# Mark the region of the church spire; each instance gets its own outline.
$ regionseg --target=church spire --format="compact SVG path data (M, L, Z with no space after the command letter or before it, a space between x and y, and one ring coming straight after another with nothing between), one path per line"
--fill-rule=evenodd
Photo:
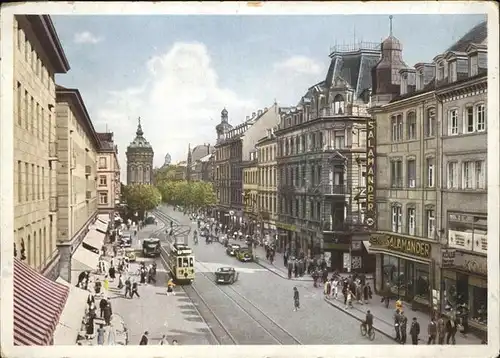
M136 133L137 136L139 137L143 136L144 133L142 129L141 123L141 119L142 118L138 117L138 125Z

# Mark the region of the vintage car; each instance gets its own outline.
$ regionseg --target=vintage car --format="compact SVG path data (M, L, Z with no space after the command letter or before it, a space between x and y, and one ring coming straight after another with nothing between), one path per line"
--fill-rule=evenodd
M130 262L135 262L137 258L135 251L132 249L129 248L124 250L125 257L129 259L127 260Z
M235 282L238 278L239 274L237 273L233 267L221 267L216 270L215 275L215 280L217 284L223 283L227 283L231 284Z
M252 255L249 249L247 248L238 248L240 249L236 250L235 257L240 261L245 262L249 262L253 260Z
M131 247L132 241L132 239L131 234L127 233L121 235L118 242L120 246L126 248Z
M239 250L241 246L238 244L230 243L232 244L228 244L226 251L227 254L231 256L235 256L237 250Z

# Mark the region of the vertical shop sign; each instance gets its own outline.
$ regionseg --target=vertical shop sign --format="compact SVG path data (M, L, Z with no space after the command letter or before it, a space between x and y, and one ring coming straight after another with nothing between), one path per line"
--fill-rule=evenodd
M366 185L366 196L367 194L366 203L367 201L366 208L365 223L370 230L376 230L376 224L377 218L375 198L375 188L376 180L375 176L376 170L376 121L370 118L367 122L367 149L366 158L367 162Z

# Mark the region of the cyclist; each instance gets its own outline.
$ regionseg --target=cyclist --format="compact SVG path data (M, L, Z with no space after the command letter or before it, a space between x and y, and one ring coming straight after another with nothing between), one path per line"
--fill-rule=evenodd
M366 314L365 320L363 323L366 328L367 326L367 332L369 336L373 328L373 316L370 311L369 309Z

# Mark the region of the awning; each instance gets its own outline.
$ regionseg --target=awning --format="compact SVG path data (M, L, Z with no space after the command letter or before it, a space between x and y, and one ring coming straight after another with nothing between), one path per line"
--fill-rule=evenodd
M98 219L97 219L94 224L95 229L98 229L103 232L101 233L106 233L108 228L108 224L106 223L104 223Z
M88 291L79 288L72 285L60 277L55 281L69 288L69 294L53 336L53 345L73 345L75 344L82 325L82 320L85 313L86 303L89 295Z
M95 230L95 228L90 228L90 229L84 238L84 240L82 241L100 251L104 243L105 234Z
M97 220L103 224L105 224L107 226L110 220L110 218L109 214L99 214L101 215L97 215Z
M71 268L72 266L72 271L93 271L97 269L99 260L99 255L94 253L80 245L77 249L73 254L71 259L72 261Z
M14 329L14 345L38 345L43 346L52 344L53 334L58 322L69 292L68 287L50 280L37 272L19 260L14 258L14 317L13 321Z

